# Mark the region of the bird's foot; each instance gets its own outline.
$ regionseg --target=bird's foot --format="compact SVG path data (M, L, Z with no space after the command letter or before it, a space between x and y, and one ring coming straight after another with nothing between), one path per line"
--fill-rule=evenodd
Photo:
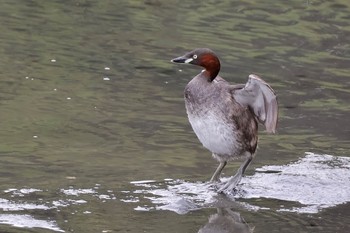
M217 191L218 193L222 193L226 192L229 193L233 193L237 191L236 188L236 187L241 180L242 176L237 174L236 175L230 178L226 182L222 183L218 190Z
M220 181L209 181L208 184L209 189L217 191L220 187L221 184Z

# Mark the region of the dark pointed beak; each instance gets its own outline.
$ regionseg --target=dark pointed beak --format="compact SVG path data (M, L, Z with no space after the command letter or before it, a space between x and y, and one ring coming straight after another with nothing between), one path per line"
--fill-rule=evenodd
M186 63L184 62L188 59L183 56L181 56L176 58L175 58L171 60L171 62L178 63Z

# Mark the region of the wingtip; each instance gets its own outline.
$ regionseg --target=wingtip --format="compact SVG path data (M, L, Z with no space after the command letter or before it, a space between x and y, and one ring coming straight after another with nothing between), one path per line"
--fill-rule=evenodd
M255 74L251 74L247 77L254 79L262 80L261 77Z
M268 106L267 116L267 120L265 123L265 125L267 132L275 134L278 122L278 103L276 98L274 98L270 103Z

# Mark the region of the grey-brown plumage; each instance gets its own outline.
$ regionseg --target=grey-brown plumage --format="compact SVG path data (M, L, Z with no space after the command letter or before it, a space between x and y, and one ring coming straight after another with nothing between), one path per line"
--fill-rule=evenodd
M216 213L210 216L207 224L200 229L199 229L198 233L252 233L254 229L249 226L241 216L239 212L236 212L228 208L218 208Z
M183 63L188 63L204 67L205 69L191 80L187 85L184 92L186 109L191 126L204 147L205 147L213 153L213 157L220 162L219 166L212 176L211 181L218 181L221 173L228 161L242 157L246 159L234 176L227 182L220 187L219 191L231 191L239 182L245 170L251 161L256 151L258 138L258 122L264 124L268 132L274 133L277 125L278 111L277 98L272 88L264 81L256 75L250 74L246 84L231 85L218 75L220 68L220 62L217 56L209 49L203 48L196 49L180 57L173 59L172 62Z

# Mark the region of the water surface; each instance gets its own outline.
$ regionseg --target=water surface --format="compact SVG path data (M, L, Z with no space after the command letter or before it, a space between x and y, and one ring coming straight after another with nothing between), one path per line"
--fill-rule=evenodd
M222 0L205 2L148 0L142 1L19 1L3 1L0 10L1 28L0 43L0 123L0 232L209 232L220 221L226 222L231 230L237 227L244 233L252 229L256 232L349 232L349 193L339 196L315 192L313 200L291 195L289 189L282 189L283 185L294 183L300 178L309 189L315 183L326 188L334 177L349 183L348 160L350 153L349 106L350 88L349 70L350 4L345 0L323 1L228 1ZM222 61L221 76L233 83L244 83L249 73L257 73L272 85L279 95L280 119L277 135L268 135L261 129L258 154L249 169L243 183L241 196L232 198L220 197L218 202L205 202L207 197L217 197L214 192L203 188L217 165L208 152L198 142L187 121L182 95L185 85L200 69L172 64L168 61L196 47L209 47L216 51ZM302 177L296 168L281 184L274 180L260 187L255 182L260 176L288 174L289 166L309 161L307 151L316 156L316 165L328 160L327 167L310 166L309 172ZM161 207L182 192L187 191L184 199L170 204L178 204L175 209ZM238 168L239 164L232 162L223 175L227 178ZM313 180L316 171L329 175L322 179ZM280 196L273 195L276 183L281 185ZM170 196L155 191L167 192L175 188ZM266 191L270 184L273 188L271 192Z

